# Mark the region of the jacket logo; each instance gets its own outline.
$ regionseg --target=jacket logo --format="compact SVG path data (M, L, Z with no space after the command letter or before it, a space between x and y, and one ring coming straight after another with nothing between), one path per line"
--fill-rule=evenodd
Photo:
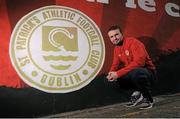
M129 52L130 51L126 50L125 51L126 56L129 56Z

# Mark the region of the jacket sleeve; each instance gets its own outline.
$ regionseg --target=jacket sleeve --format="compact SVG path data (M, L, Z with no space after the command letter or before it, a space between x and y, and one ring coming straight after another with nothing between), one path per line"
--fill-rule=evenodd
M144 44L142 44L142 43L138 41L138 42L133 43L130 47L131 53L132 51L133 60L130 64L123 68L122 68L119 70L117 72L118 77L120 77L126 74L130 71L136 68L140 67L144 67L147 54L146 50L144 46Z
M117 49L115 47L113 57L113 61L110 69L110 73L112 71L117 71L120 64L120 62L118 56Z

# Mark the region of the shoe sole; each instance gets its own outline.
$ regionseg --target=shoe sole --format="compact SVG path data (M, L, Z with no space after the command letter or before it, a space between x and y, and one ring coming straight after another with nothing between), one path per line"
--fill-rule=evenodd
M136 102L137 103L132 104L134 105L129 106L125 105L127 107L133 107L138 105L143 99L142 93L140 97Z
M152 106L146 107L140 107L140 109L149 109L153 107L153 104L150 105Z

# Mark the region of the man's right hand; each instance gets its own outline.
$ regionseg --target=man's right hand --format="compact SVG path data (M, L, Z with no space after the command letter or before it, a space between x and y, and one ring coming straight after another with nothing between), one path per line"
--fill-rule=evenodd
M111 81L113 79L109 73L106 78L109 80L107 81Z
M116 81L117 77L118 79L116 72L109 72L106 78L109 80L107 81Z

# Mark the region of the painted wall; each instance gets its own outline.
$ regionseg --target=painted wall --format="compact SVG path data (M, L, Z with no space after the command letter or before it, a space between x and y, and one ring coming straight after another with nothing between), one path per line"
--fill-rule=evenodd
M113 47L107 36L107 31L110 26L116 24L120 25L126 37L133 36L144 42L154 62L157 67L159 80L154 89L154 95L158 94L175 92L180 90L179 85L180 83L178 74L180 65L179 63L180 57L180 44L179 40L180 34L180 2L177 0L118 0L65 0L31 0L27 1L21 0L0 0L0 74L0 93L1 91L0 101L3 108L1 108L1 116L39 116L85 108L105 105L124 101L128 98L125 95L129 93L117 89L119 87L110 88L108 84L104 84L103 78L108 71L112 63ZM75 91L67 93L48 93L41 91L26 84L17 73L10 59L9 46L12 33L19 21L26 15L35 10L50 5L58 5L72 8L81 12L86 15L95 22L103 36L103 41L105 45L105 56L103 65L99 72L91 82Z

